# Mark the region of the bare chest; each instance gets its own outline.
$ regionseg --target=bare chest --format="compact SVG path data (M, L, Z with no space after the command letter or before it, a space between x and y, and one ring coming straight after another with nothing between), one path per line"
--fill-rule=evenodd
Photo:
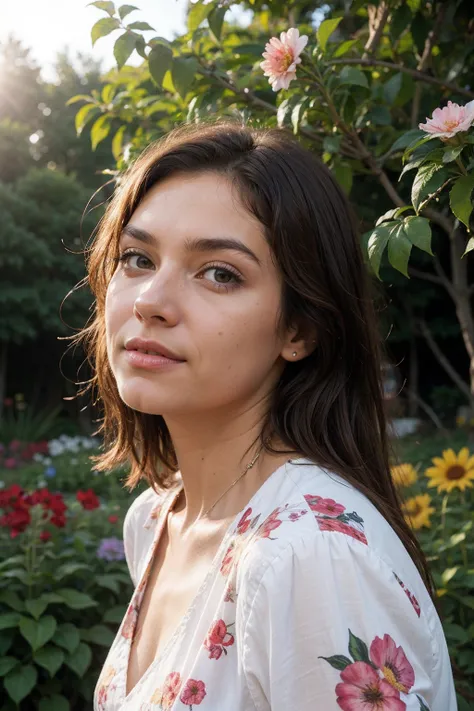
M154 660L160 658L162 654L194 600L210 568L219 546L219 540L205 546L193 546L192 550L170 548L168 533L165 527L157 548L142 602L139 611L136 629L130 651L127 677L126 694L128 695L145 673Z

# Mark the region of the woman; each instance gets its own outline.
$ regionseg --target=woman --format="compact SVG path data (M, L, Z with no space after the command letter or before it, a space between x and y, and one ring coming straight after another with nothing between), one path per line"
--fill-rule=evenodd
M383 403L381 352L369 282L348 202L328 170L306 150L279 130L253 130L228 121L180 127L145 151L123 179L99 229L88 260L89 280L97 301L94 321L82 334L95 372L93 382L103 403L106 450L97 460L101 470L131 460L130 489L144 477L150 486L129 506L124 525L125 552L135 591L97 684L94 701L95 711L118 711L201 708L211 711L416 711L456 711L456 702L448 650L435 606L433 585L422 553L402 514L400 501L391 481Z

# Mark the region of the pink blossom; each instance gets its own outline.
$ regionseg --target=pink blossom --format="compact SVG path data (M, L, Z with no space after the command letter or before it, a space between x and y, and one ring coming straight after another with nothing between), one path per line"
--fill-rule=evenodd
M415 681L415 676L413 668L407 659L402 647L397 647L393 639L388 634L384 634L383 639L376 637L371 644L370 649L370 657L372 661L382 672L387 682L396 689L404 693L408 693Z
M180 695L180 699L183 704L192 705L199 705L206 695L205 684L204 682L200 680L188 679L183 690Z
M272 37L265 47L266 51L262 54L266 61L261 62L260 66L264 71L264 75L269 77L269 82L272 86L273 91L277 91L282 88L288 89L290 82L296 78L296 66L301 63L300 55L308 41L308 36L304 35L300 37L298 28L291 28L286 32L282 32L279 39L276 37Z
M311 510L320 514L336 517L345 512L345 507L341 504L336 503L335 499L328 498L326 499L319 496L315 496L307 495L306 498L310 506Z
M335 691L337 695L337 703L343 711L406 711L406 705L400 698L400 693L383 679L379 677L376 671L366 662L358 661L347 666L341 673L342 683L337 684Z
M439 107L434 110L432 118L427 118L426 124L419 123L419 129L420 129L441 139L445 140L454 136L456 133L468 130L474 121L474 100L464 106L448 101L447 106L440 108Z
M367 540L364 533L356 528L336 519L316 517L317 522L320 530L327 531L333 531L340 532L353 538L367 545Z

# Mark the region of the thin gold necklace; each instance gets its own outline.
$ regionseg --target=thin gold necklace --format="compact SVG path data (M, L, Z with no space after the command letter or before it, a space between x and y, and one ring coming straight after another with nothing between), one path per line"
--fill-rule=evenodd
M262 444L259 449L257 453L251 461L246 466L244 470L234 481L219 497L212 506L208 508L205 512L196 519L196 522L201 519L209 513L223 497L242 477L246 474L248 470L252 468L258 459L265 445L270 441L271 437L268 437ZM183 493L184 489L181 489L180 493L177 498L175 502L176 503L180 495Z

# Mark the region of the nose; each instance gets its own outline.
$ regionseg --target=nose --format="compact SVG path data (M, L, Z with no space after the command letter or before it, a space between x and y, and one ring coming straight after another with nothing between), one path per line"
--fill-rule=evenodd
M160 269L160 273L155 273L151 279L146 284L142 284L133 306L133 312L136 318L141 322L152 321L156 320L172 324L176 322L178 318L178 306L177 301L174 295L174 288L177 282L176 277L172 278L170 273L167 277Z

